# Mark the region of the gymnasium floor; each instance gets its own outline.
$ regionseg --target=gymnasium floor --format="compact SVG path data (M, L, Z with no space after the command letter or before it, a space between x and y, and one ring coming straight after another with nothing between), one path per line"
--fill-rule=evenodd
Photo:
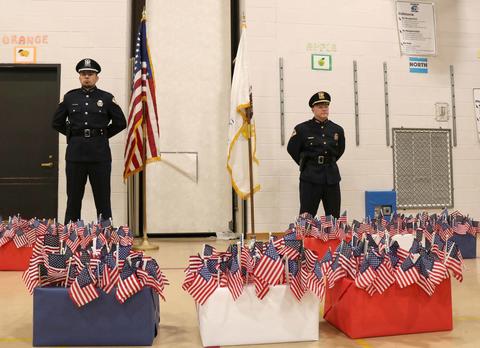
M263 345L259 347L377 347L381 348L394 347L480 347L480 259L470 259L465 262L466 267L463 284L452 279L454 329L450 332L443 332L356 340L350 339L322 319L320 323L320 340L316 342L294 343ZM160 245L160 250L149 254L155 257L172 284L167 287L166 296L167 302L161 302L161 322L158 336L154 342L153 347L201 347L194 303L190 296L180 289L183 278L183 272L189 256L199 251L204 243L208 243L222 250L226 249L228 241L218 241L213 239L151 239L151 242ZM32 347L32 298L27 292L21 279L21 272L0 272L0 348L9 348Z

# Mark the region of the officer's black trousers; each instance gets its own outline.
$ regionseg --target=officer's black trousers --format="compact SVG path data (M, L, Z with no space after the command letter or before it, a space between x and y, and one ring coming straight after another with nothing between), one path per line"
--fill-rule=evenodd
M331 215L338 218L340 214L341 196L340 187L339 183L332 185L322 184L318 184L300 180L299 190L300 192L300 214L307 212L316 217L320 201L322 201L326 216Z
M81 218L81 209L87 178L88 178L92 188L96 208L97 212L97 216L102 215L102 218L107 219L112 216L110 198L111 190L110 185L111 161L99 162L80 162L66 161L67 196L68 196L65 218L65 223L71 221L75 221Z

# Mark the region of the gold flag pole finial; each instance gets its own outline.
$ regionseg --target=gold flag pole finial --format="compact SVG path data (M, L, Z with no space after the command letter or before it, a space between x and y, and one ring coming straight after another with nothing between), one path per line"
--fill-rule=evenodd
M245 12L242 13L241 28L246 28L246 19Z
M142 13L142 20L146 20L147 15L146 14L146 9L144 6Z

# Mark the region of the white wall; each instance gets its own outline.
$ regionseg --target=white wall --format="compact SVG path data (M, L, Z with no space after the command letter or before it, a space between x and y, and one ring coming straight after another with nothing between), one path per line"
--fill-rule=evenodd
M37 44L37 63L48 64L61 64L61 97L70 90L79 87L78 75L75 70L75 66L80 59L87 57L95 59L102 67L98 87L112 93L126 114L128 91L127 85L130 32L130 2L126 0L76 1L41 0L25 0L13 1L1 0L0 23L0 63L10 63L14 61L13 51L16 44L12 44L12 36L47 36L47 43ZM123 132L110 140L113 160L112 165L112 205L114 221L119 224L126 223L126 187L123 183L123 154L125 134ZM63 221L66 204L65 158L66 142L64 136L59 136L59 199L58 218ZM91 190L88 183L81 216L89 221L95 219L96 213Z
M262 191L256 195L256 228L258 232L283 230L298 212L298 168L280 143L280 119L278 57L284 57L286 139L287 143L294 126L312 116L306 101L318 90L327 90L332 94L331 119L344 127L347 141L346 151L339 163L342 176L342 210L347 208L350 219L364 217L364 190L393 190L393 161L391 148L386 145L382 62L388 63L390 103L390 127L406 127L451 128L453 124L436 122L434 118L434 102L448 102L451 108L449 66L453 63L455 70L458 146L453 149L453 176L455 208L478 217L480 212L480 187L477 182L480 171L480 147L476 134L473 112L472 88L480 85L480 61L478 55L480 44L480 2L473 0L436 0L438 57L429 58L429 74L411 74L408 70L408 57L400 57L393 0L350 1L302 0L297 1L263 0L246 0L246 11L251 77L253 88ZM354 99L352 61L357 59L360 120L360 147L355 145ZM333 55L333 71L312 71L310 62L311 54L324 52ZM327 44L327 50L308 49L311 43Z
M476 0L436 0L439 55L429 59L429 73L425 75L408 73L408 58L399 55L393 0L352 1L301 0L295 1L267 0L245 0L251 78L253 85L262 191L256 195L256 228L258 232L283 230L298 212L298 169L280 143L278 57L284 57L285 81L286 141L295 125L311 117L307 102L312 93L322 89L332 93L331 118L345 128L348 148L339 163L342 174L342 208L348 210L350 218L361 218L364 214L364 190L393 189L392 151L385 144L385 129L382 61L388 62L391 127L451 127L451 123L439 123L434 120L434 102L450 102L449 65L455 65L458 146L453 149L454 200L456 208L476 216L480 216L479 187L476 182L480 172L480 154L473 116L472 88L480 81L480 3ZM229 179L225 167L230 79L230 57L229 2L221 0L189 1L148 0L150 46L155 67L162 151L198 151L199 173L198 184L162 161L148 167L148 232L197 232L225 230L231 217L231 205ZM44 0L1 1L0 35L48 35L48 43L37 45L38 63L58 63L62 65L61 94L79 85L74 65L83 57L91 57L103 64L99 87L113 93L126 113L130 78L128 71L130 0L76 1ZM117 223L126 223L126 189L122 181L124 134L120 134L111 141L113 158L112 193L113 214ZM312 71L310 66L311 53L322 53L308 48L308 44L327 44L333 57L333 71ZM352 60L358 61L360 124L360 146L355 146ZM66 201L64 163L60 160L59 217L63 218ZM91 190L87 190L82 216L93 220L95 212ZM13 62L13 45L0 42L0 62ZM64 158L65 140L60 136L60 159ZM192 170L192 163L186 163L186 170Z
M178 169L195 176L195 160L182 155L164 155L164 160L147 166L147 207L149 233L196 232L215 232L228 230L228 223L231 218L231 191L226 165L226 152L228 129L230 74L230 9L228 1L211 0L199 1L179 0L175 1L156 0L147 2L148 26L151 53L154 64L161 135L160 146L161 151L174 152L198 152L198 181L181 173Z

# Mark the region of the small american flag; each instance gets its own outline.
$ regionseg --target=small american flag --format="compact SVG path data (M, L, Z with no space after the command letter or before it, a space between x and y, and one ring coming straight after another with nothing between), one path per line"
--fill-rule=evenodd
M261 279L257 277L254 277L254 281L255 291L258 299L259 298L261 300L264 298L269 291L270 288L269 287L268 283Z
M395 278L400 287L403 288L416 283L419 278L418 270L414 265L414 263L411 257L408 257L397 269L394 275Z
M242 275L246 278L247 274L252 273L254 268L254 261L252 257L248 248L249 247L243 246L241 249L241 253L240 258L241 256L240 264L241 262L241 267Z
M46 253L59 253L60 249L60 243L58 235L49 233L48 233L44 235L43 252Z
M338 219L337 222L340 223L347 224L348 220L347 215L347 211L345 210Z
M284 247L279 253L285 257L289 259L293 259L297 258L300 254L301 250L302 241L298 240L285 240L284 242L285 246Z
M17 248L20 248L28 245L29 244L27 236L24 232L22 228L18 228L16 231L15 235L13 238L14 243Z
M233 299L236 300L242 294L243 290L243 281L236 257L231 257L231 264L229 269L227 273L227 287L232 295Z
M81 307L86 304L94 300L99 297L99 293L95 285L94 278L89 269L86 266L80 273L72 284L68 291L69 294L74 303L79 307Z
M347 274L345 270L341 267L340 262L340 255L338 252L333 262L331 265L329 270L326 275L327 275L328 285L329 283L329 288L332 288L338 280L347 276Z
M254 273L255 277L262 279L267 283L272 285L277 283L283 273L284 267L279 255L274 247L272 242L270 242L264 254L259 261L255 268Z
M204 264L204 262L202 258L197 254L198 255L193 255L189 257L189 263L187 267L184 271L186 275L182 285L182 289L186 291L191 284L194 280L198 271Z
M355 279L355 283L358 288L363 288L365 289L372 284L375 279L376 275L377 276L374 270L370 265L370 264L366 257L360 266L359 272L356 278Z
M372 261L371 266L375 269L377 274L372 284L376 291L381 294L387 290L395 281L395 278L392 273L392 267L390 263L390 259L387 257L377 257Z
M323 298L325 291L325 287L324 274L322 273L320 263L316 260L315 265L313 271L307 278L306 284L306 288L310 290L313 293L319 298Z
M102 288L108 295L111 291L117 284L119 280L120 275L119 270L116 264L116 259L112 252L104 256L104 264L102 278Z
M452 272L454 277L459 281L463 281L463 275L462 271L463 259L459 250L455 242L448 240L446 249L445 254L445 260L444 262L447 268Z
M68 238L66 240L66 245L73 251L71 252L75 252L80 245L80 240L78 237L77 233L74 231L72 231L72 232Z
M292 293L299 302L305 293L306 291L307 290L303 287L302 282L300 268L298 262L298 260L289 259L288 261L289 279L290 281L289 286Z
M339 261L340 265L347 273L351 278L355 278L356 272L356 262L354 257L352 257L352 250L351 246L347 243L342 241L342 242L339 247Z
M118 284L116 293L116 297L122 304L129 298L138 292L142 289L142 285L136 275L136 269L126 262L120 274L120 279L119 277Z
M198 304L203 305L211 295L215 291L217 287L217 283L212 275L211 275L206 266L203 266L196 275L194 279L190 285L186 290L194 299Z

